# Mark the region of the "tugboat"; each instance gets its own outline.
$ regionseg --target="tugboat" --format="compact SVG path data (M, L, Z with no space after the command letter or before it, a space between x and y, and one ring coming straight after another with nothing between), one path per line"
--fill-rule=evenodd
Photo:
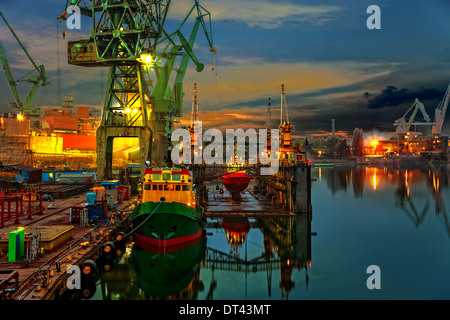
M204 212L201 206L196 205L196 199L193 184L189 170L184 168L146 168L143 179L142 202L133 210L132 221L135 229L134 233L135 243L137 246L144 247L167 248L173 246L178 246L194 242L203 235Z

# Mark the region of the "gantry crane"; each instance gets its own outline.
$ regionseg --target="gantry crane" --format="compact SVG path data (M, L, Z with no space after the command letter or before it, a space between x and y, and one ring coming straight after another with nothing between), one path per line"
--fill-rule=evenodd
M210 13L195 0L194 4L178 29L173 32L167 31L165 24L171 0L124 0L118 1L96 0L89 1L73 0L70 4L78 6L81 14L90 17L93 21L93 29L90 38L82 41L72 41L68 43L68 64L84 66L109 66L110 70L101 124L97 131L97 171L100 179L109 179L112 175L112 140L118 136L138 137L141 156L141 175L145 169L145 162L150 160L157 164L161 165L167 156L168 142L166 132L174 117L182 115L183 80L189 61L193 61L198 72L204 70L204 65L198 61L193 49L198 31L201 26L206 36L212 54L217 52L213 45ZM195 23L188 39L182 34L181 29L195 11ZM58 17L59 20L67 19L67 3L65 12Z
M40 108L32 109L31 106L32 102L39 87L49 85L50 83L43 65L37 66L25 48L12 28L7 21L4 15L0 12L1 17L15 38L33 66L35 68L20 78L15 80L9 66L1 43L0 44L0 58L6 77L9 86L15 101L9 105L19 110L24 117L36 116L40 116ZM32 86L24 101L22 102L18 91L17 84L20 82L27 82L32 84ZM37 72L37 75L34 73Z
M435 135L440 135L442 130L443 125L447 109L450 98L450 83L443 98L440 102L438 106L435 110L435 116L434 121L435 123L432 128L432 134Z

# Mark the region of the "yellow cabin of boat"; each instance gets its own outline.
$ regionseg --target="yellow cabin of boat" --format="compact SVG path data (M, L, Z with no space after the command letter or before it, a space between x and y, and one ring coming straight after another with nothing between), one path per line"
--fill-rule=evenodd
M193 191L193 184L191 180L191 176L189 170L176 168L147 168L144 174L142 197L142 202L160 202L162 197L165 199L165 202L176 202L183 203L189 206L195 207L195 195Z

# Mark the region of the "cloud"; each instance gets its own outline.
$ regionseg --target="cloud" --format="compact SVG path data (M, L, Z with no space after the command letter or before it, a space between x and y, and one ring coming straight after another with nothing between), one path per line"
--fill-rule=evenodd
M367 107L370 109L377 109L400 105L406 103L412 104L416 98L421 101L423 100L436 99L440 98L444 95L445 91L431 88L419 88L416 90L412 90L404 88L399 89L396 87L391 85L383 89L380 94L376 95L368 93L369 92L364 93L364 97L368 99L368 103Z
M332 15L341 10L338 6L332 5L301 5L293 3L264 0L248 0L244 1L238 0L212 0L201 4L211 13L211 19L216 22L221 21L232 21L245 24L251 28L274 29L282 27L285 22L305 22L316 25L320 25L326 23L332 19ZM176 6L172 5L169 10L169 13L172 18L183 19L192 5L192 1L179 1Z

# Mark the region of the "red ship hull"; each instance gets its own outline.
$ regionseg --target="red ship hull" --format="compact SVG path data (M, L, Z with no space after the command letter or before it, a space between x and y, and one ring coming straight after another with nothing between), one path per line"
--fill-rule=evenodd
M240 193L244 191L247 187L250 181L250 177L244 172L239 172L229 173L225 173L222 179L225 187L231 194L233 198L240 198Z

